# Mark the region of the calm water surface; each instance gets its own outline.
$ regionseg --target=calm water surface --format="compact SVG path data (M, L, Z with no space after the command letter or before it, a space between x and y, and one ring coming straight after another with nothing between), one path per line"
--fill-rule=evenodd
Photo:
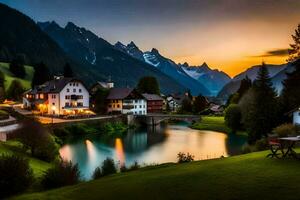
M179 123L174 125L168 125L166 128L158 127L154 130L131 130L123 137L115 138L99 136L81 138L66 144L60 150L61 157L66 160L70 160L74 163L78 163L83 178L90 179L95 168L101 164L103 160L109 157L113 158L119 165L125 164L127 167L136 161L141 164L155 164L169 162L176 162L178 152L188 152L194 155L196 160L216 158L223 156L230 156L240 151L242 146L246 143L246 138L241 136L229 135L222 133L211 131L201 131L188 128L186 123Z

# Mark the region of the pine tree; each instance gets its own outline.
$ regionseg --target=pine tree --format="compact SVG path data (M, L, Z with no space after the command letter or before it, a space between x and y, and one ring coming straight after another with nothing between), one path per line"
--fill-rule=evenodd
M51 76L49 71L46 65L42 62L38 64L34 67L34 73L32 81L32 89L35 86L40 85L46 82L47 81L49 81Z
M159 84L156 78L155 77L147 76L140 79L138 84L137 86L137 90L141 93L157 94L159 95L160 93Z
M300 58L300 23L297 28L296 30L295 28L295 33L296 34L292 35L292 38L294 42L293 44L290 44L291 49L289 51L289 56L288 61L290 61L291 62L296 60Z
M64 72L63 73L64 77L73 77L74 76L73 71L70 65L68 64L70 63L66 63L64 67Z
M204 110L208 107L208 102L206 98L200 94L195 98L195 101L193 103L193 112L195 113L199 113Z
M281 95L281 102L283 109L283 113L289 112L291 110L295 108L300 106L300 60L298 60L294 62L294 65L295 69L293 72L289 73L287 73L287 77L283 82L283 89Z
M251 78L250 80L247 75L241 82L239 89L238 88L237 92L239 95L239 99L242 98L243 95L251 88L252 84Z
M2 103L5 99L5 79L4 75L0 70L0 103Z
M247 129L249 133L249 142L253 142L259 139L263 136L267 136L276 125L277 121L277 115L278 109L276 97L277 95L272 85L271 79L269 75L268 69L266 67L264 63L263 63L258 72L257 77L253 85L254 95L253 102L249 102L249 106L251 106L251 108L247 114L245 124Z

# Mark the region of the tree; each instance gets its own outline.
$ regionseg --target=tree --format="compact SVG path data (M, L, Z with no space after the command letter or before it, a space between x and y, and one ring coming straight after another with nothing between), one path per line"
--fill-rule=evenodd
M296 70L290 73L287 73L287 77L283 82L283 89L281 95L282 114L286 113L295 108L300 106L300 60L298 60L294 62L295 69Z
M20 81L16 80L13 80L10 85L7 91L7 96L8 98L13 100L18 101L22 99L22 95L24 91L24 89Z
M193 112L195 113L199 113L204 110L208 107L208 102L206 98L200 94L195 98L195 99L193 103Z
M93 110L97 113L102 114L106 113L107 109L107 104L106 97L108 96L109 92L108 90L104 89L98 89L92 97L91 100L93 104Z
M292 38L294 42L293 44L290 44L291 49L289 51L289 56L288 61L290 61L291 62L296 60L300 58L300 24L297 25L299 26L295 29L295 33L296 34L292 35Z
M250 80L247 75L244 79L242 79L239 89L238 88L237 92L239 95L239 99L240 101L240 97L241 99L243 95L251 88L252 84L251 78Z
M66 63L64 67L64 72L63 73L64 77L73 77L74 76L73 71L70 65L68 64L70 63Z
M192 104L190 99L186 97L186 98L183 99L181 105L180 112L183 113L187 113L185 112L189 113L192 112Z
M24 146L24 148L30 150L32 156L33 156L46 161L50 161L54 160L58 152L57 149L56 145L52 137L49 133L47 129L44 127L38 122L34 120L30 119L25 119L21 124L21 128L15 131L17 136L21 141Z
M159 84L156 78L155 77L147 76L140 79L138 84L137 86L137 90L141 93L157 94L159 95L160 93Z
M15 59L10 63L9 68L9 69L16 77L20 78L24 78L26 74L25 68L22 62L16 59Z
M1 176L0 186L1 190L0 191L0 199L3 199L11 195L15 195L24 191L32 184L34 177L33 178L33 173L29 165L29 163L28 159L14 155L1 155L0 158L0 178Z
M278 108L275 89L272 87L272 83L267 69L264 63L263 63L258 72L257 77L253 85L254 97L254 102L250 102L250 106L245 122L246 127L249 133L249 141L250 143L254 142L259 139L263 136L267 136L272 130L276 125L277 121Z
M228 127L231 128L232 132L234 133L241 128L241 117L242 119L241 111L240 107L236 104L232 104L228 106L225 111L225 122Z
M5 99L5 79L4 75L0 70L0 103L2 103Z
M34 73L31 85L33 89L34 86L40 85L51 79L51 76L49 70L46 65L42 62L38 64L34 67Z

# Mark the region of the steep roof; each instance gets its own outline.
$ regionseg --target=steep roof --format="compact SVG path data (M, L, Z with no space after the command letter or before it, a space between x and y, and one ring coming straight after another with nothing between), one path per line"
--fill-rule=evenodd
M37 86L28 93L34 94L39 93L59 93L69 82L73 82L74 81L79 82L83 84L83 82L77 79L73 78L68 78L65 77L61 78L56 78L50 81L48 81L41 85Z
M110 91L108 97L106 98L110 100L117 99L123 99L127 97L133 90L132 88L112 88Z
M149 94L145 93L143 94L142 94L146 100L151 101L151 100L154 101L161 101L164 99L162 97L156 94Z

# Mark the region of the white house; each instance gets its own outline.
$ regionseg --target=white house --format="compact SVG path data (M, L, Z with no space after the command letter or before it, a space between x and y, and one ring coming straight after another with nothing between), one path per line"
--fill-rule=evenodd
M136 115L146 115L147 113L147 102L145 98L139 93L134 89L126 88L112 88L107 98L108 102L108 112L111 113L133 114Z
M293 124L295 125L299 125L300 127L300 106L298 109L294 109L293 112L293 116L292 114L293 118Z
M89 107L89 93L87 89L84 85L82 81L74 78L56 77L55 76L54 80L49 81L28 91L24 94L23 101L23 106L29 108L36 108L42 113L46 113L50 115L57 115L82 114L90 112Z

